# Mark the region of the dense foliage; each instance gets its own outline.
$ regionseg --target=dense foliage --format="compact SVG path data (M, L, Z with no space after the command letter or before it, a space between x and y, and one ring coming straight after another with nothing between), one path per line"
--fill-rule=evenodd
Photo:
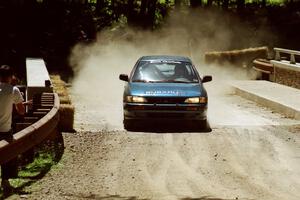
M121 0L24 0L8 0L0 2L0 24L1 28L0 37L0 64L12 64L23 70L25 57L33 56L38 57L43 57L53 71L67 67L67 60L71 47L79 41L93 41L96 37L96 33L106 27L110 27L115 22L121 22L137 28L154 30L159 28L164 22L170 12L179 12L186 11L191 9L191 12L201 12L204 10L212 10L213 12L228 13L234 15L248 23L249 22L255 26L258 21L265 20L280 36L279 46L296 49L300 49L300 32L298 28L300 24L300 2L291 0L287 1L273 0L275 1L265 0Z

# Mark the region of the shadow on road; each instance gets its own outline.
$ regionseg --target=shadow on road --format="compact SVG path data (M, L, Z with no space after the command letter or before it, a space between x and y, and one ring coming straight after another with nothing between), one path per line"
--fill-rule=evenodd
M102 196L94 194L85 195L83 194L65 194L62 196L69 197L73 197L83 199L81 198L88 199L106 200L151 200L147 198L141 198L134 196L128 196L112 195ZM225 199L210 197L205 196L197 198L193 198L187 197L179 199L181 200L234 200L232 199Z
M209 123L207 122L203 124L196 123L191 122L173 121L149 121L145 122L141 122L137 123L134 127L132 127L127 131L138 132L161 133L182 133L186 132L197 133L208 133L212 131L212 130Z
M77 199L89 199L106 200L149 200L151 199L143 198L139 198L135 196L128 196L128 197L117 195L112 195L102 196L94 194L84 195L86 194L65 194L62 196L69 197L73 197Z
M203 196L205 197L193 198L188 197L184 198L179 199L181 200L234 200L232 199L224 199L212 197Z

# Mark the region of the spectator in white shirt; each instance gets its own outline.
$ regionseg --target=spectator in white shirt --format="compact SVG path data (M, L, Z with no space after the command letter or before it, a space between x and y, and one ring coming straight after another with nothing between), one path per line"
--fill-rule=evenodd
M4 139L8 141L12 140L12 133L11 129L12 125L12 116L13 106L15 106L16 110L20 115L24 115L25 111L25 107L23 103L23 98L19 89L11 84L13 79L13 73L11 67L7 65L2 65L0 68L0 140ZM11 189L8 179L11 177L14 169L12 161L1 165L1 176L2 180L1 182L1 186L5 192Z

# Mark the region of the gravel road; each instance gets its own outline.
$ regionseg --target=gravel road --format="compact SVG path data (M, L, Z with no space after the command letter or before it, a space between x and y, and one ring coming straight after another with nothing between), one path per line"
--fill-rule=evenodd
M76 91L71 92L76 109L76 126L77 133L63 133L65 144L65 152L61 162L50 171L44 178L28 188L31 194L10 198L43 199L107 199L118 200L133 199L170 200L176 199L185 200L223 200L227 199L262 200L300 200L300 122L283 116L249 101L228 92L219 93L207 84L210 96L209 115L212 132L208 133L169 131L171 132L127 132L122 129L121 117L122 110L118 100L113 100L106 104L100 104L101 112L95 109L97 98L85 99Z

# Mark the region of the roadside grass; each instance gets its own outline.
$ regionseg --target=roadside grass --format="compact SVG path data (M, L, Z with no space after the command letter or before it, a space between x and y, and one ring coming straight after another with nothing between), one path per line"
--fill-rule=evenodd
M32 162L28 163L27 158L20 155L18 158L18 163L19 167L18 174L16 178L11 178L9 181L14 190L10 194L4 195L2 189L0 192L0 199L4 199L9 196L16 194L17 195L28 194L26 187L30 186L42 178L48 173L50 169L60 169L61 164L58 165L58 163L61 159L64 150L63 139L61 135L53 140L47 140L40 145L34 149L34 158Z
M48 152L40 152L33 162L25 166L20 170L18 174L18 178L12 179L10 181L11 185L15 188L22 188L27 185L33 182L33 180L37 180L40 176L44 174L50 170L52 166L56 164L56 163L52 154Z

